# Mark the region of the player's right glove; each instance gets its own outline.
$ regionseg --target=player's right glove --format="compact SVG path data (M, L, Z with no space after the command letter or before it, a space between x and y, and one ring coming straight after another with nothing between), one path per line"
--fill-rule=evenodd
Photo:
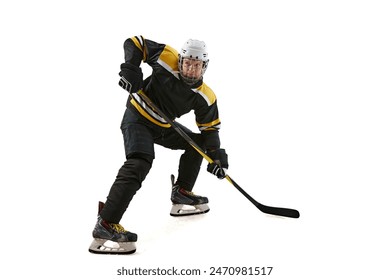
M209 151L207 154L212 158L214 162L213 163L209 163L207 167L207 171L218 177L220 179L222 179L226 177L226 172L228 168L228 156L225 151L225 149L218 149L214 151Z
M141 68L131 64L127 63L124 63L120 65L121 70L119 74L121 77L119 84L121 87L127 91L137 92L142 87L143 79L143 74Z

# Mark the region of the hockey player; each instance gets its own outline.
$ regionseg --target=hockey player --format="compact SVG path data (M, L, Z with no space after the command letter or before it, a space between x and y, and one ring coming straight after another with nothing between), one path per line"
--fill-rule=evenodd
M193 110L200 133L194 133L182 127L185 132L216 162L208 165L207 170L221 179L225 177L228 166L228 159L224 149L220 149L220 141L218 132L220 123L215 93L202 81L209 62L207 49L204 42L190 39L186 41L179 53L170 46L152 41L136 35L124 42L125 62L121 66L119 85L126 89L130 83L134 98L129 97L121 125L124 141L126 160L121 168L110 190L105 203L99 202L98 220L93 231L94 240L88 250L93 253L129 254L135 252L135 243L137 239L137 235L124 229L119 223L130 202L135 194L140 188L150 169L155 156L154 149L154 144L158 144L167 148L184 150L179 163L177 181L171 174L172 190L171 198L172 204L171 216L177 216L207 213L209 210L207 197L195 195L192 191L199 172L203 157L185 141L168 123L143 101L142 94L147 95L152 102L172 120ZM143 81L143 72L140 67L141 62L145 62L152 67L153 73Z

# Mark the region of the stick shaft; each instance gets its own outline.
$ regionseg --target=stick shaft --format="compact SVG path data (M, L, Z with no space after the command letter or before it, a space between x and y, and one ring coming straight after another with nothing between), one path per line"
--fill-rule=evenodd
M156 112L168 123L174 128L179 135L180 135L205 159L210 163L214 163L213 159L206 154L203 149L198 146L195 141L186 134L177 124L180 123L173 121L164 114L141 90L137 94L141 96L142 100ZM298 211L294 209L275 207L267 206L262 204L258 202L254 199L245 191L228 175L226 175L226 179L242 194L253 204L261 211L268 214L288 217L293 218L298 218L300 215ZM136 99L130 89L129 92L132 98Z

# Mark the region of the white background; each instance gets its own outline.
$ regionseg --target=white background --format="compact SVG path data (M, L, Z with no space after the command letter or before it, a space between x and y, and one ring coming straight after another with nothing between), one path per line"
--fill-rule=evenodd
M389 279L388 260L389 256L388 199L390 156L389 108L390 40L390 10L383 1L192 1L3 1L0 5L0 100L1 142L0 149L1 279L160 279L146 276L117 276L117 268L195 268L205 272L200 279L233 279L229 276L207 276L213 266L275 267L270 276L238 276L234 279ZM180 152L156 148L156 158L152 170L121 221L126 228L139 234L136 254L127 256L101 256L88 253L99 200L104 200L124 158L122 136L119 127L128 95L117 85L119 66L123 61L123 43L126 38L141 34L147 38L179 48L189 37L203 40L208 44L210 61L205 80L218 96L222 125L221 140L229 155L231 177L256 199L264 204L296 208L302 213L299 219L274 218L260 212L225 180L220 181L208 173L204 163L194 192L209 197L211 210L207 215L176 219L170 216L170 173L176 174ZM179 121L191 128L196 128L191 114ZM195 279L195 277L166 277L162 279ZM143 64L145 76L151 71Z

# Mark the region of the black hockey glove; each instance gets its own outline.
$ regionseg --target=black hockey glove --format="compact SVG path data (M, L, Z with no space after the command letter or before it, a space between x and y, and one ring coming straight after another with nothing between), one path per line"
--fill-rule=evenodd
M214 163L209 163L207 167L207 171L211 173L221 179L225 178L227 169L228 169L228 156L225 151L225 149L217 149L217 150L206 153L213 159Z
M127 63L124 63L120 65L121 70L119 74L121 77L119 84L122 88L129 92L131 90L132 92L136 92L140 89L141 89L143 81L143 74L141 68L131 64Z

